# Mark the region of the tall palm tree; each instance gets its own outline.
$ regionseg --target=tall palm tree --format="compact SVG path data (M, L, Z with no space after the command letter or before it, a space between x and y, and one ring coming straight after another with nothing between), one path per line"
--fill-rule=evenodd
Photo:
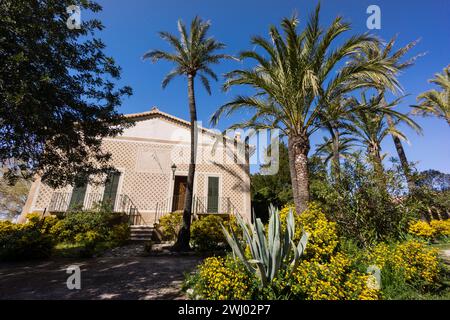
M211 94L211 90L208 76L217 81L217 76L210 67L213 64L217 64L223 59L231 57L224 54L215 54L216 51L225 48L224 44L217 41L211 37L207 37L207 33L210 27L210 23L203 21L199 17L195 17L192 21L190 27L189 34L184 23L179 19L178 24L179 38L167 32L159 32L160 37L171 45L173 52L168 52L160 50L152 50L144 54L144 59L149 59L153 62L164 60L171 62L175 65L174 69L170 71L162 81L162 87L165 88L173 78L180 76L187 77L188 85L188 94L190 117L190 133L191 145L190 160L183 214L183 222L178 237L177 241L174 246L174 250L189 250L191 216L194 178L195 174L195 157L197 149L197 145L195 141L195 136L197 129L197 112L195 98L195 91L194 87L196 76L200 78L202 84L208 93Z
M411 42L397 50L393 51L394 46L396 41L396 37L394 37L386 44L381 44L374 48L370 48L361 55L355 56L355 59L375 59L379 58L392 60L396 67L396 72L389 73L393 80L397 78L398 73L413 65L416 59L422 55L422 54L417 55L405 61L400 61L420 40L416 40ZM408 184L408 188L410 191L414 189L415 184L412 177L409 163L400 138L396 134L391 134L402 168L404 174ZM389 88L382 84L374 83L373 86L377 89L379 94L382 95L382 105L386 106L385 96L385 92L390 89L394 94L398 91L402 91L402 87ZM385 113L387 123L390 127L394 126L394 121L389 113ZM420 127L413 127L417 133L421 133Z
M425 92L421 94L417 97L419 104L416 108L416 112L425 115L432 114L447 121L448 125L450 125L450 65L443 69L442 74L436 73L434 78L428 81L439 86L441 90L440 91L433 89Z
M380 59L354 64L345 64L338 69L337 65L345 61L365 47L377 45L377 38L367 34L352 36L340 45L335 46L335 39L350 29L350 25L337 17L325 31L319 24L319 4L309 20L305 29L297 33L298 21L296 17L282 19L283 36L275 26L270 27L270 41L258 36L252 37L252 43L264 51L265 56L255 51L245 51L240 54L240 58L256 61L257 66L251 69L233 71L227 74L227 80L224 86L225 90L237 85L248 85L256 90L255 94L250 96L238 96L230 102L220 107L211 119L214 125L222 115L228 115L238 110L248 109L254 112L253 116L247 121L237 124L231 127L278 128L288 139L289 161L294 200L297 212L301 213L306 209L309 198L308 155L310 148L310 135L321 127L320 111L327 106L319 101L324 91L331 92L338 89L342 94L367 86L365 82L357 80L367 76L383 83L390 80L384 75L393 67Z
M408 115L392 110L399 102L401 97L388 104L384 100L384 96L382 93L367 99L365 92L362 91L360 101L353 97L348 99L348 103L353 104L358 106L349 117L349 123L347 123L346 128L366 149L368 158L371 161L376 172L382 177L384 172L382 163L381 148L382 141L389 135L393 135L403 140L408 141L406 136L395 126L402 122L415 129L419 127ZM386 115L390 116L393 122L390 126L386 120Z

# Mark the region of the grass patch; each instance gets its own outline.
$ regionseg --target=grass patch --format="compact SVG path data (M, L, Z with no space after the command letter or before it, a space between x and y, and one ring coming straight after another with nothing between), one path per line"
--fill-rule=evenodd
M70 242L59 243L55 246L53 252L52 257L59 258L88 258L101 253L108 249L112 248L117 246L117 244L109 241L104 242L96 243L95 247L90 247L83 243L68 243Z

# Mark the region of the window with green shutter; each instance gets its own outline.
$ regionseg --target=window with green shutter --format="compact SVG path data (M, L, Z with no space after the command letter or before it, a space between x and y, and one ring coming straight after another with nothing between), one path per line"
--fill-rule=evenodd
M208 213L218 213L219 199L219 178L217 177L208 177L208 190L207 209Z
M77 208L82 209L83 207L85 197L87 188L87 179L85 179L85 180L78 183L74 186L69 204L69 209L75 209L73 208L79 209Z
M114 209L114 205L117 197L118 186L120 178L121 173L119 172L111 172L107 177L105 184L105 187L103 195L103 204L107 205Z

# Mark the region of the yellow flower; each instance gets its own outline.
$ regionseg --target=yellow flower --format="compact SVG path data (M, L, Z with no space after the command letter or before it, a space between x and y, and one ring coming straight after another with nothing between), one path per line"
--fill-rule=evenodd
M427 222L419 220L411 224L409 228L409 233L418 237L421 237L426 239L430 239L434 237L435 235L435 231Z

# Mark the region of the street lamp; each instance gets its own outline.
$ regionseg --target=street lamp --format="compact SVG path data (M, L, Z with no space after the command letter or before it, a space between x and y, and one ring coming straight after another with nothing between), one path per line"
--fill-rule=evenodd
M173 181L175 178L175 174L177 167L174 163L171 167L171 168L173 175Z

